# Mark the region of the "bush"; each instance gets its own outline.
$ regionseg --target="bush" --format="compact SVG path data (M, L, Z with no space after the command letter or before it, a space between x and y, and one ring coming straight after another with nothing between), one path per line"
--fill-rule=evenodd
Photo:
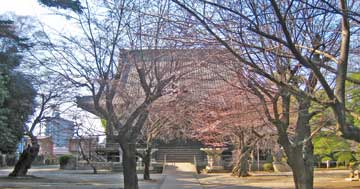
M266 163L262 165L264 166L263 167L264 171L273 171L273 164L271 163Z
M60 157L59 160L60 166L62 167L69 163L69 162L72 157L71 155L64 155Z

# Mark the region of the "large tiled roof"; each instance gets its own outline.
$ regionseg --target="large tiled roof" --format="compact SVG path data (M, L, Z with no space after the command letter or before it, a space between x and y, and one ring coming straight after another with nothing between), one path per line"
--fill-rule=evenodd
M209 95L209 91L215 90L220 86L225 84L222 77L230 77L230 75L224 74L221 75L212 71L212 69L216 69L218 65L230 60L231 55L222 49L162 49L160 50L140 50L122 51L119 65L122 64L122 72L118 92L113 101L119 110L124 109L129 109L129 105L139 103L143 100L144 97L135 68L135 64L141 64L146 67L152 65L154 62L165 72L161 74L177 74L182 76L173 85L177 89L168 88L167 91L171 93L178 93L175 95L166 95L161 98L162 102L173 101L174 96L179 97L181 94L182 100L197 101L205 96ZM92 96L77 97L77 102L78 106L92 113L97 114L94 107Z

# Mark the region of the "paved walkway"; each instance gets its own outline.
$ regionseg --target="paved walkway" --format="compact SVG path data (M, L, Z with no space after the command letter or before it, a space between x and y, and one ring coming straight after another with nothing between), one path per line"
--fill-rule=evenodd
M165 175L165 179L163 185L162 183L161 189L203 189L198 180L196 177L196 169L194 165L190 163L169 163L165 166L165 170L163 174Z

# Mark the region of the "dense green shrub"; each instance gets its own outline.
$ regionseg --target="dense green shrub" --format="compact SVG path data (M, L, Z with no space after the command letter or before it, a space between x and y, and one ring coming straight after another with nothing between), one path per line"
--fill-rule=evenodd
M266 163L262 165L264 166L263 167L264 171L273 171L273 164L271 163Z
M59 158L59 162L61 167L64 166L69 163L69 162L72 157L71 155L64 155Z

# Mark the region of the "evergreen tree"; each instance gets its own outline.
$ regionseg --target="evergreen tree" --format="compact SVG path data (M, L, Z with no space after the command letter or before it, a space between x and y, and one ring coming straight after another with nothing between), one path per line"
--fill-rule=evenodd
M38 0L41 4L45 5L45 6L58 8L65 9L69 9L73 11L78 13L82 13L82 8L81 4L79 0Z
M21 49L27 46L24 39L19 37L14 30L13 22L8 20L1 20L0 23L0 151L4 153L14 152L18 143L24 132L24 125L26 122L28 117L32 112L32 106L35 93L30 81L22 74L14 69L20 64L22 58L21 55Z

